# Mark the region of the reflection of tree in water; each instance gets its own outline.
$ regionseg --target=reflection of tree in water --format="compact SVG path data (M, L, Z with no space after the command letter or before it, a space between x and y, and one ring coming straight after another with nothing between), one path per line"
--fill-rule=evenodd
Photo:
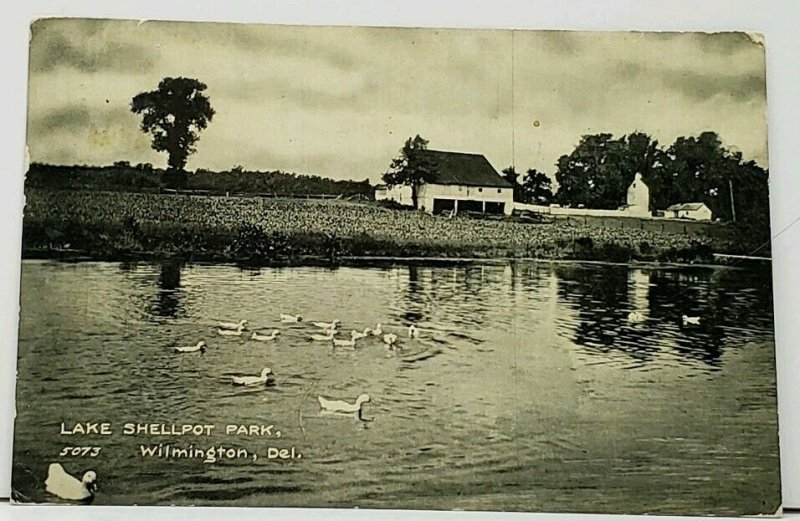
M588 349L605 353L616 351L623 352L635 359L644 362L652 360L659 347L652 339L654 334L650 328L629 324L627 315L632 311L639 311L632 308L629 302L629 269L624 266L604 266L600 268L592 268L580 266L557 266L555 271L558 281L558 297L571 306L578 313L578 323L574 331L574 339L575 343Z
M157 283L157 291L156 296L150 307L150 314L161 317L174 318L183 312L183 308L181 300L181 271L184 265L182 261L176 260L166 260L161 263L160 267L160 271Z
M772 298L770 273L766 271L697 268L659 269L645 272L622 266L586 267L560 266L556 268L559 297L577 311L578 323L574 327L574 342L590 350L603 353L615 351L623 352L640 361L652 361L659 350L670 350L681 359L702 363L711 368L721 367L723 350L741 346L752 340L763 340L765 334L772 336ZM627 314L635 310L647 319L643 323L631 324ZM682 315L700 317L700 325L683 325Z

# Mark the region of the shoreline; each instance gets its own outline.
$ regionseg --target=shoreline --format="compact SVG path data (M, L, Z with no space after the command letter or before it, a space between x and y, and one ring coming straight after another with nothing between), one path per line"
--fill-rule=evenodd
M151 252L133 252L117 255L93 255L77 250L45 250L33 251L23 251L22 261L55 261L67 263L99 262L120 263L132 263L141 262L148 263L171 262L200 265L226 265L247 268L315 267L334 268L342 266L355 267L366 265L445 266L479 265L498 266L521 263L570 264L638 267L650 269L689 268L716 269L744 269L755 266L766 268L772 261L725 263L691 262L665 262L633 259L627 262L565 258L521 257L431 257L373 256L344 256L335 258L333 262L324 256L311 255L281 259L253 259L243 258L237 259L224 256L189 256Z

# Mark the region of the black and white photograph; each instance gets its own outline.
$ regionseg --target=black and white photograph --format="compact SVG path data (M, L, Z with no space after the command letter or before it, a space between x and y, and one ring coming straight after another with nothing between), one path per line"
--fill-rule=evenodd
M310 507L725 516L781 515L781 499L769 190L765 38L752 32L628 32L289 25L42 17L32 24L30 42L20 308L11 500L16 503Z

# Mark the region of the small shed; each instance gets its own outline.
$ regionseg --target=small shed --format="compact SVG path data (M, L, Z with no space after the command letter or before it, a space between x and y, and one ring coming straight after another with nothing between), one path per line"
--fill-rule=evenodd
M699 202L695 202L691 203L687 203L675 204L668 207L665 212L665 217L677 219L689 219L701 221L708 221L712 220L712 212L705 203Z

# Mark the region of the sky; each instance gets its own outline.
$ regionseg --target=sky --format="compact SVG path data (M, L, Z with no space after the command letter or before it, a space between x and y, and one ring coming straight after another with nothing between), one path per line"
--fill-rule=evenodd
M106 165L120 160L166 166L166 154L152 151L149 137L140 130L141 117L129 111L131 99L138 93L153 90L164 77L193 77L203 82L216 113L189 160L187 169L227 170L236 165L252 170L278 170L377 182L407 138L418 134L429 140L429 148L484 154L498 171L513 164L519 172L534 168L553 176L558 157L571 152L584 134L605 132L618 136L642 130L667 147L677 137L715 130L726 145L767 168L765 53L758 39L741 33L632 33L296 26L72 19L48 19L36 21L31 29L28 117L29 160L59 164Z

